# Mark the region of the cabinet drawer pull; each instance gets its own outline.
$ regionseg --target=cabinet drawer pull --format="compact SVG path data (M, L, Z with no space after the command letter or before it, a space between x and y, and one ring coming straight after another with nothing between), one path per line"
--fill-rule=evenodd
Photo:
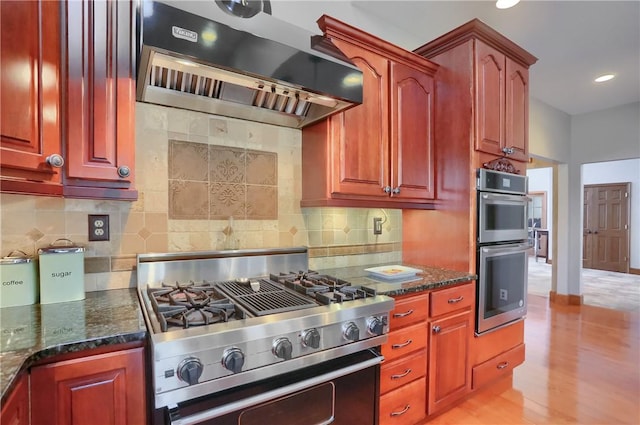
M413 314L414 310L412 309L411 309L407 311L402 313L394 313L393 316L395 318L402 318L410 315Z
M457 297L459 298L449 299L448 298L448 303L450 304L454 304L459 302L463 300L465 298L462 296Z
M411 338L403 343L398 344L394 344L392 345L392 349L397 349L405 347L412 343L412 342Z
M505 369L509 364L509 362L505 361L506 362L502 362L497 365L497 369Z
M390 379L395 380L400 379L407 376L408 375L412 372L412 369L408 368L403 373L399 374L391 375Z
M410 405L408 403L401 411L395 412L391 412L390 415L392 417L400 416L404 414L410 409Z

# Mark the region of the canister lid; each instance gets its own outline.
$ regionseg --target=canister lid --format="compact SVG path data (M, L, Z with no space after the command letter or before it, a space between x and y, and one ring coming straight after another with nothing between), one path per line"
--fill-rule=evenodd
M74 244L71 240L62 238L64 239L58 239L50 244L50 246L48 247L38 249L38 254L41 255L45 254L62 253L73 253L84 252L85 248L81 246ZM62 243L67 243L67 245L63 245Z
M4 265L29 263L33 261L25 252L18 250L10 252L7 256L0 259L0 264Z

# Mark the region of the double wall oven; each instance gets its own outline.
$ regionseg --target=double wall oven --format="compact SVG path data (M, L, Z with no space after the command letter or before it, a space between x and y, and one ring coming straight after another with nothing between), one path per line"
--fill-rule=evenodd
M527 194L528 186L528 177L485 169L478 169L476 178L477 198L477 270L478 280L476 333L480 334L494 330L525 317L527 309L528 251L529 246L527 242L528 232L527 222L528 200Z
M300 425L331 424L369 425L378 423L379 370L382 359L378 347L387 340L389 313L395 304L392 298L376 294L372 289L308 270L307 248L247 250L162 254L139 254L137 263L138 293L150 335L152 388L154 393L153 424L178 424L254 425L261 424Z

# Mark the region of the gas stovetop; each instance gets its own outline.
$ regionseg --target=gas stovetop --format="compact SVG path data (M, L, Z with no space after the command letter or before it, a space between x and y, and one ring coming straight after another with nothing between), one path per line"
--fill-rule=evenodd
M165 254L139 254L138 259L138 292L151 338L155 400L157 408L270 377L384 344L387 338L389 313L393 307L393 298L378 295L370 288L352 285L346 281L308 270L307 248L230 251ZM293 273L288 270L306 270Z

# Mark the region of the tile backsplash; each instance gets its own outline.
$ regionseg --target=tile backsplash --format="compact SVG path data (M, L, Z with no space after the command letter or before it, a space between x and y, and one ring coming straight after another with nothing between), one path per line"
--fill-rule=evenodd
M351 208L300 208L301 190L301 130L292 129L141 103L136 103L136 185L140 198L134 202L55 198L25 195L0 194L0 216L1 228L0 253L3 257L16 248L31 255L59 238L67 238L85 246L85 290L92 291L135 286L135 255L144 252L168 252L301 246L309 246L310 267L314 269L401 261L402 214L400 210ZM88 243L88 214L109 214L111 241ZM374 236L372 230L373 217L383 218L383 234Z

